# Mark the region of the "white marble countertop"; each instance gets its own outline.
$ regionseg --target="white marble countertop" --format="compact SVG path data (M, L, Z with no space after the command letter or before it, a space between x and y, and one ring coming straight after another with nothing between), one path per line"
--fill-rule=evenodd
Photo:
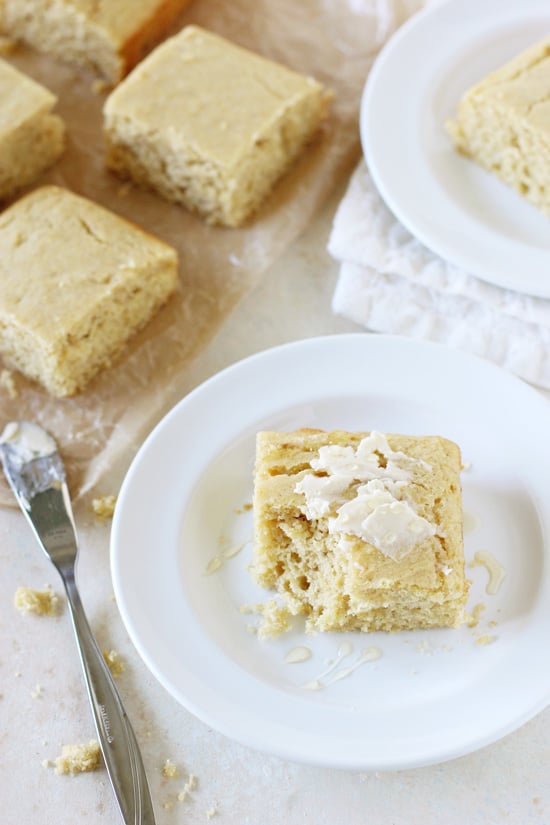
M205 822L215 809L214 822L243 825L354 824L385 825L496 825L503 823L542 825L550 824L550 783L548 779L550 708L499 742L476 753L439 765L413 770L383 773L349 772L309 767L253 752L210 729L177 704L146 669L128 637L113 600L109 564L109 522L103 523L81 505L75 512L80 539L79 583L88 617L102 649L116 649L127 667L116 682L140 743L159 825ZM58 776L42 762L56 757L65 743L86 742L95 736L67 611L53 619L20 614L13 605L14 592L21 584L41 589L47 582L61 594L58 576L39 549L19 511L0 511L0 550L2 574L0 581L0 819L3 825L73 825L77 823L116 823L121 822L105 770L74 776ZM337 269L324 250L339 192L305 234L268 273L259 288L243 302L188 372L189 389L237 359L272 345L308 336L356 331L358 327L332 315L330 304ZM132 456L127 455L105 485L105 492L116 492ZM184 802L176 799L189 773L197 776L197 787ZM165 779L161 769L168 758L179 768L180 779Z

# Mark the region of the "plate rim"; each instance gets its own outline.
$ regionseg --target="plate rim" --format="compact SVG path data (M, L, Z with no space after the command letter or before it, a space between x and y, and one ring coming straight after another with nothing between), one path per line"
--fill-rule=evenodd
M414 14L390 37L377 56L366 80L361 97L359 116L360 140L364 158L376 188L387 206L397 219L419 242L444 260L469 274L495 286L540 298L550 298L550 280L547 264L548 249L539 251L525 243L517 242L497 236L501 241L510 245L510 249L527 256L528 260L522 267L521 279L517 274L518 265L510 263L510 255L502 255L496 268L492 263L494 254L495 233L487 229L482 240L492 251L489 264L481 256L468 253L468 244L463 244L462 248L447 242L431 232L427 223L415 217L408 205L403 204L395 185L382 170L385 161L381 151L377 151L373 141L373 134L367 124L368 119L378 122L378 118L371 118L370 111L376 102L387 67L399 56L403 41L406 45L435 21L450 16L455 23L461 24L468 15L462 0L447 0L427 7ZM525 17L525 9L542 10L550 19L550 9L544 7L543 0L526 0L514 17ZM506 19L506 12L518 10L514 0L494 0L493 4L498 10L502 19ZM479 4L472 0L468 0L479 14Z
M169 694L198 718L228 737L254 749L290 760L318 766L348 769L392 770L407 769L447 761L477 750L498 740L520 727L543 710L550 701L550 681L545 695L538 705L531 707L491 734L460 748L452 747L433 756L399 761L394 758L374 763L363 759L359 765L356 758L349 761L344 757L328 758L322 754L311 754L296 746L268 748L260 743L254 735L239 735L232 724L224 724L215 713L209 712L182 696L182 688L175 688L171 680L159 670L155 659L143 644L127 610L126 599L117 562L117 541L121 546L125 499L143 455L154 448L156 439L166 424L179 416L197 395L223 378L230 378L234 372L262 360L267 356L277 357L281 352L322 345L351 346L357 343L378 346L412 346L417 350L436 351L487 370L537 401L546 413L549 408L547 399L530 385L485 359L429 341L413 341L402 336L386 335L368 335L362 332L314 337L290 342L254 353L232 364L204 381L173 406L151 431L131 463L122 485L113 520L110 545L111 572L116 600L124 624L132 642L147 667Z

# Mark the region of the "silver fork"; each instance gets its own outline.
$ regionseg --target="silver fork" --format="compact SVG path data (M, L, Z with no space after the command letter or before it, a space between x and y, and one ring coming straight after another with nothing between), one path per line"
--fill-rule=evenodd
M108 773L125 825L155 825L154 813L145 771L136 738L109 670L94 638L83 608L75 577L75 565L78 547L76 531L63 463L54 440L46 431L31 422L9 422L0 438L0 456L6 476L20 506L41 546L60 574L65 589L100 746Z

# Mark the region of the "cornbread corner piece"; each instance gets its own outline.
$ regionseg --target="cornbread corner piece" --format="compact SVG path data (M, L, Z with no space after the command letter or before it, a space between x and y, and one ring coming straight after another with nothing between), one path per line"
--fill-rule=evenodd
M260 432L257 436L254 495L254 553L251 574L260 586L276 591L292 615L305 615L308 631L394 631L435 627L458 627L462 622L468 587L464 572L460 474L461 462L459 446L441 437L301 429L294 432Z
M97 3L87 0L0 0L0 31L19 41L25 42L42 52L58 57L67 62L88 67L100 75L111 84L116 84L134 66L166 35L180 12L189 4L190 0L106 0Z
M208 223L236 227L246 222L318 130L326 114L330 94L320 83L240 47L196 26L187 26L181 32L158 47L111 93L104 106L104 129L108 148L107 165L114 172L155 190L167 199L181 204L202 216Z
M47 89L0 59L0 200L8 198L21 188L35 181L41 173L54 164L64 151L65 126L62 118L52 112L57 100L56 96Z
M0 351L7 366L42 384L50 394L59 397L70 396L82 390L99 371L110 366L134 333L145 325L176 289L178 272L178 257L173 248L95 203L59 187L47 186L33 191L0 214Z
M550 85L550 37L523 52L465 92L458 104L455 118L447 121L445 126L458 151L472 159L518 192L550 217L550 100L548 96Z

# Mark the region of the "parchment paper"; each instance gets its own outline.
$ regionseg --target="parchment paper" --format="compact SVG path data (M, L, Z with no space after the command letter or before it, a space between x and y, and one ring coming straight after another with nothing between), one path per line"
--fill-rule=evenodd
M124 184L105 169L102 133L102 107L108 92L98 92L92 75L21 47L6 59L54 91L60 99L56 110L66 121L68 136L66 152L58 164L35 184L56 183L86 196L137 223L176 247L180 256L180 285L178 293L142 333L133 339L122 358L112 368L102 373L85 391L72 399L56 400L15 372L16 399L0 388L0 427L10 419L30 419L46 427L58 441L66 466L73 498L98 490L105 472L123 449L137 449L143 437L184 392L184 369L214 335L237 302L256 286L263 273L304 228L343 173L350 171L360 152L357 118L362 89L372 60L398 20L399 9L392 3L370 0L195 0L178 21L178 27L194 22L295 69L316 77L335 92L331 113L322 135L279 185L255 220L240 231L209 227L181 207L167 203L158 196ZM0 504L13 504L12 495L2 480Z

